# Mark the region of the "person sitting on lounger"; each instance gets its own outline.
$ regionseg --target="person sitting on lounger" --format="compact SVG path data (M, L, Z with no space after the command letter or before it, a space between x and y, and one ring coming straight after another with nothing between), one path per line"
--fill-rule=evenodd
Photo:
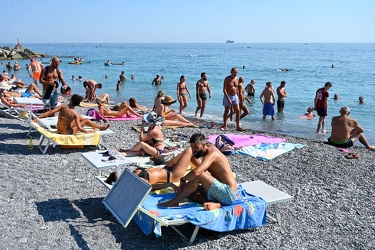
M141 117L141 115L140 115L133 110L125 101L121 103L119 107L118 106L118 111L111 110L106 108L104 105L104 100L100 98L98 98L97 97L96 102L98 105L99 112L102 117L107 118L120 118L124 116L126 113L126 116L129 116L129 113L136 115L137 117Z
M72 135L76 134L80 131L86 133L92 133L96 131L96 129L105 130L109 128L109 124L104 126L98 124L88 119L84 118L73 109L78 106L83 99L83 97L76 94L74 94L71 99L68 105L61 105L56 108L44 113L33 120L35 123L40 118L49 117L55 113L59 112L57 126L57 131L61 134ZM84 126L88 126L94 128L93 130L88 130L84 129Z
M161 102L160 104L155 106L155 112L159 115L164 117L164 121L162 125L165 126L185 126L196 127L196 123L192 123L179 114L177 114L175 110L168 110L168 107L172 104L176 102L178 100L174 100L172 96L166 96Z
M237 183L227 158L224 154L217 149L215 145L211 144L206 144L206 140L203 134L197 133L192 135L189 142L191 147L187 149L197 159L204 158L199 165L185 176L180 179L179 189L175 198L166 202L160 203L157 206L170 207L180 206L178 205L183 199L188 197L191 199L204 205L204 209L211 210L216 209L221 207L221 205L231 205L238 199Z
M122 149L118 150L124 154L122 155L129 156L144 155L146 154L152 156L162 153L164 148L164 138L163 133L159 126L163 123L163 118L159 116L154 112L144 115L141 128L139 137L139 141L136 145L129 149ZM146 124L148 125L147 133L143 132Z
M350 110L348 106L343 106L340 110L340 116L333 117L331 122L332 128L331 137L327 139L331 145L342 148L347 148L353 146L354 142L358 140L368 149L375 150L375 146L369 145L366 138L363 133L364 131L362 127L358 123L355 119L349 118Z

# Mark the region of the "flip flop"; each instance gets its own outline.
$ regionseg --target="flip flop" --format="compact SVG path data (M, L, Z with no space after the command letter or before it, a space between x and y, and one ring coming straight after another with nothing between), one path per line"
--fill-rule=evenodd
M344 157L348 158L346 159L357 159L360 157L356 154L354 153L350 153Z
M229 128L224 126L222 126L221 125L220 130L224 131L229 130Z

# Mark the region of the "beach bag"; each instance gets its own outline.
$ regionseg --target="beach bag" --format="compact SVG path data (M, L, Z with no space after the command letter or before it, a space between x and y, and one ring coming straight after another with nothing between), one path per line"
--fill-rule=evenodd
M235 143L226 136L224 135L220 135L216 138L215 145L224 155L231 155L235 153L234 146Z

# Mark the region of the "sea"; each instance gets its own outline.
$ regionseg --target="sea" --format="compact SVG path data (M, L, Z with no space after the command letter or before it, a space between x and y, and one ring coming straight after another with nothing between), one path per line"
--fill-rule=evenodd
M332 43L222 43L201 44L197 43L159 44L146 43L102 44L98 43L22 44L25 48L51 56L39 59L47 66L52 56L59 56L61 60L60 68L67 83L72 88L73 93L86 94L81 82L76 80L80 75L84 79L92 79L103 84L103 88L97 94L108 93L111 100L117 103L135 96L140 105L152 108L154 99L159 89L176 98L176 87L181 75L185 76L188 87L193 95L184 111L184 115L192 118L197 105L195 95L195 85L202 71L207 73L212 96L207 102L206 109L201 123L212 122L222 123L223 107L223 79L229 75L232 67L237 67L239 71L238 76L245 77L245 86L254 78L256 91L251 104L246 104L252 112L241 121L241 125L245 128L262 132L278 133L319 140L326 140L330 134L316 134L318 116L310 120L301 118L309 106L313 106L316 89L324 86L325 82L330 81L333 86L330 90L328 114L326 121L326 129L330 130L331 117L339 115L341 106L348 106L351 110L350 116L356 119L363 128L370 144L375 144L374 108L375 98L371 97L375 89L374 63L375 59L375 44L367 43L362 44ZM273 122L269 116L264 121L262 118L262 106L259 97L267 81L272 81L275 90L285 80L287 96L283 113L277 113ZM30 60L18 60L22 67L20 71L10 72L27 84L32 83L25 66ZM121 87L121 91L116 91L116 85L122 70L128 79ZM164 77L161 86L152 86L152 82L157 74ZM84 61L81 65L67 64L75 57L81 57ZM104 66L108 59L115 63L124 62L124 65ZM14 64L14 60L3 60L0 67L3 71L7 62ZM361 95L365 98L365 104L360 104L358 100ZM177 102L170 107L177 110L179 106ZM334 93L339 95L339 100L333 100ZM0 46L11 46L8 44L0 44ZM229 126L235 127L234 121ZM279 69L289 69L283 72ZM131 80L133 74L135 79Z

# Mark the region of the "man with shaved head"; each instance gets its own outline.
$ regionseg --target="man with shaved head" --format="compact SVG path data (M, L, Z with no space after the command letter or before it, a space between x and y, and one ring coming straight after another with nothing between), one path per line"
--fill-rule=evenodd
M60 59L59 58L55 56L52 60L50 65L42 69L41 72L39 80L40 82L43 86L43 100L46 109L52 108L56 108L58 98L58 94L56 90L57 89L59 84L57 80L59 80L63 86L64 90L67 86L62 74L62 72L58 67L60 63Z

